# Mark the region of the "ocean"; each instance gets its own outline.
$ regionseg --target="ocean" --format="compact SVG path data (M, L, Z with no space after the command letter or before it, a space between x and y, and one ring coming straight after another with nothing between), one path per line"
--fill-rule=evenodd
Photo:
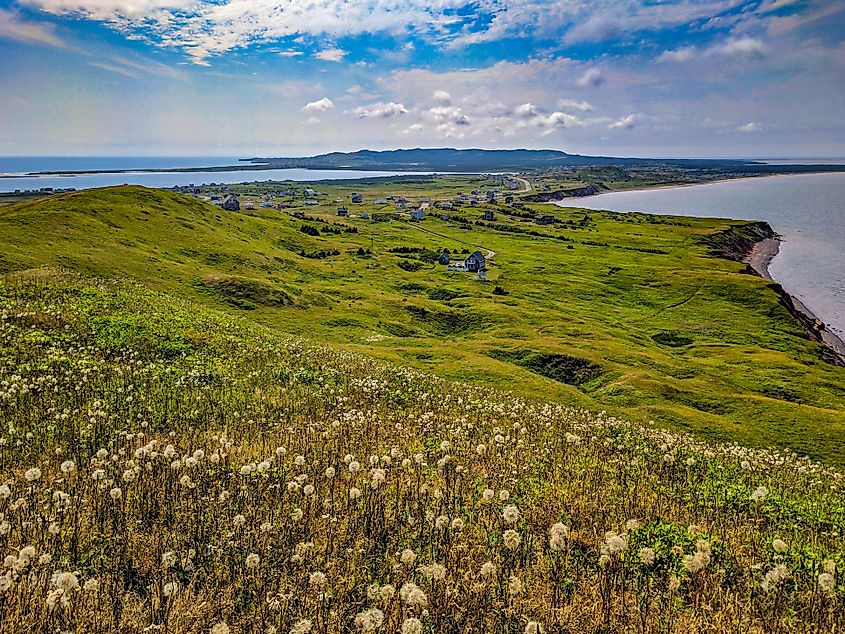
M237 157L0 157L0 193L46 188L71 188L80 189L127 184L143 185L151 187L166 187L220 183L234 183L260 181L303 181L332 180L419 174L425 173L381 171L288 169L249 171L238 170L215 172L158 172L154 173L130 172L113 174L103 173L76 175L26 176L31 172L73 170L111 170L170 169L190 167L216 167L239 165Z
M799 299L841 338L845 337L845 173L831 173L748 178L698 185L609 193L558 202L560 206L627 212L637 211L650 213L700 217L720 217L767 221L783 239L779 252L769 266L770 273L788 292Z

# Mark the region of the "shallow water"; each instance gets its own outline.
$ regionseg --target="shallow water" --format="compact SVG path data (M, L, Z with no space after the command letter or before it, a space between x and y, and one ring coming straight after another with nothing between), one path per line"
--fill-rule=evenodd
M800 300L842 338L845 334L845 173L778 176L743 179L700 185L601 194L596 196L562 201L558 205L627 212L636 211L703 217L724 217L767 221L783 238L780 251L769 266L771 275L790 293Z

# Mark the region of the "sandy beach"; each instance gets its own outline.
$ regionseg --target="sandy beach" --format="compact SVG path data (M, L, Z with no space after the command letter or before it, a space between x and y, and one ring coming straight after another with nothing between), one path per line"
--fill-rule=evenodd
M769 265L779 251L780 240L769 238L756 243L744 261L759 275L769 281L775 282L769 271ZM822 341L838 354L845 363L845 342L825 327L813 330L818 333ZM794 308L805 316L812 322L824 324L805 304L795 297L790 295Z

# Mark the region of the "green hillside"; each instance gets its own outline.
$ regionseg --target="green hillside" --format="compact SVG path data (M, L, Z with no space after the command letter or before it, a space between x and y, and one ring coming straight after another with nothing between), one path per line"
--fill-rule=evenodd
M374 184L319 184L325 195L318 206L229 212L187 196L137 187L120 187L59 195L0 208L0 270L7 273L56 266L92 276L131 278L157 290L300 336L478 385L479 390L498 388L610 413L751 446L781 446L840 465L845 455L845 370L820 360L818 344L808 340L763 280L743 273L743 265L709 256L701 238L737 223L730 221L564 210L537 203L519 211L498 204L451 210L447 221L432 213L420 224L372 200L389 193L436 199L484 184L469 177ZM444 247L452 251L494 252L487 283L432 261ZM520 216L553 211L558 223L541 227ZM365 210L372 218L337 218L335 198L343 199L353 216ZM364 205L348 204L351 191L364 192ZM483 209L495 213L495 221L480 221ZM295 218L287 211L305 213L310 219Z

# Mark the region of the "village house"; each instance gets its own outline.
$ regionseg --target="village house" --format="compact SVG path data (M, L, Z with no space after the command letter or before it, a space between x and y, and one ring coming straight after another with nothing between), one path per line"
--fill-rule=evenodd
M438 264L443 265L448 265L450 262L450 254L448 250L444 250L438 257Z
M487 221L491 221L495 220L495 216L492 210L485 210L482 216L482 219Z
M410 219L413 221L421 221L425 219L425 212L421 207L420 209L412 210L410 213Z
M388 204L388 200L384 198L378 198L373 201L375 205L384 205Z
M453 208L453 204L451 202L447 201L441 201L437 203L436 202L436 206L441 209L451 209Z
M247 210L254 210L255 208L255 206L253 202L246 202L244 205L244 209Z
M483 254L479 251L475 251L466 258L464 262L464 267L467 272L478 272L486 269L486 260Z
M547 225L554 224L556 221L555 217L550 215L541 215L537 214L534 218L536 224L541 225Z
M223 201L220 206L224 209L228 211L240 211L240 204L237 198L233 194L229 194Z
M307 206L314 206L319 205L319 201L315 200L307 200L303 203Z
M357 193L353 193L351 196L351 202L354 203L363 203L363 196Z
M305 197L313 197L317 195L317 192L314 190L309 188L304 190L303 195Z
M368 213L364 212L363 212L359 214L359 218L364 219L369 219L370 217Z
M337 208L337 215L342 217L346 217L350 214L349 213L348 209L344 206L342 206Z

